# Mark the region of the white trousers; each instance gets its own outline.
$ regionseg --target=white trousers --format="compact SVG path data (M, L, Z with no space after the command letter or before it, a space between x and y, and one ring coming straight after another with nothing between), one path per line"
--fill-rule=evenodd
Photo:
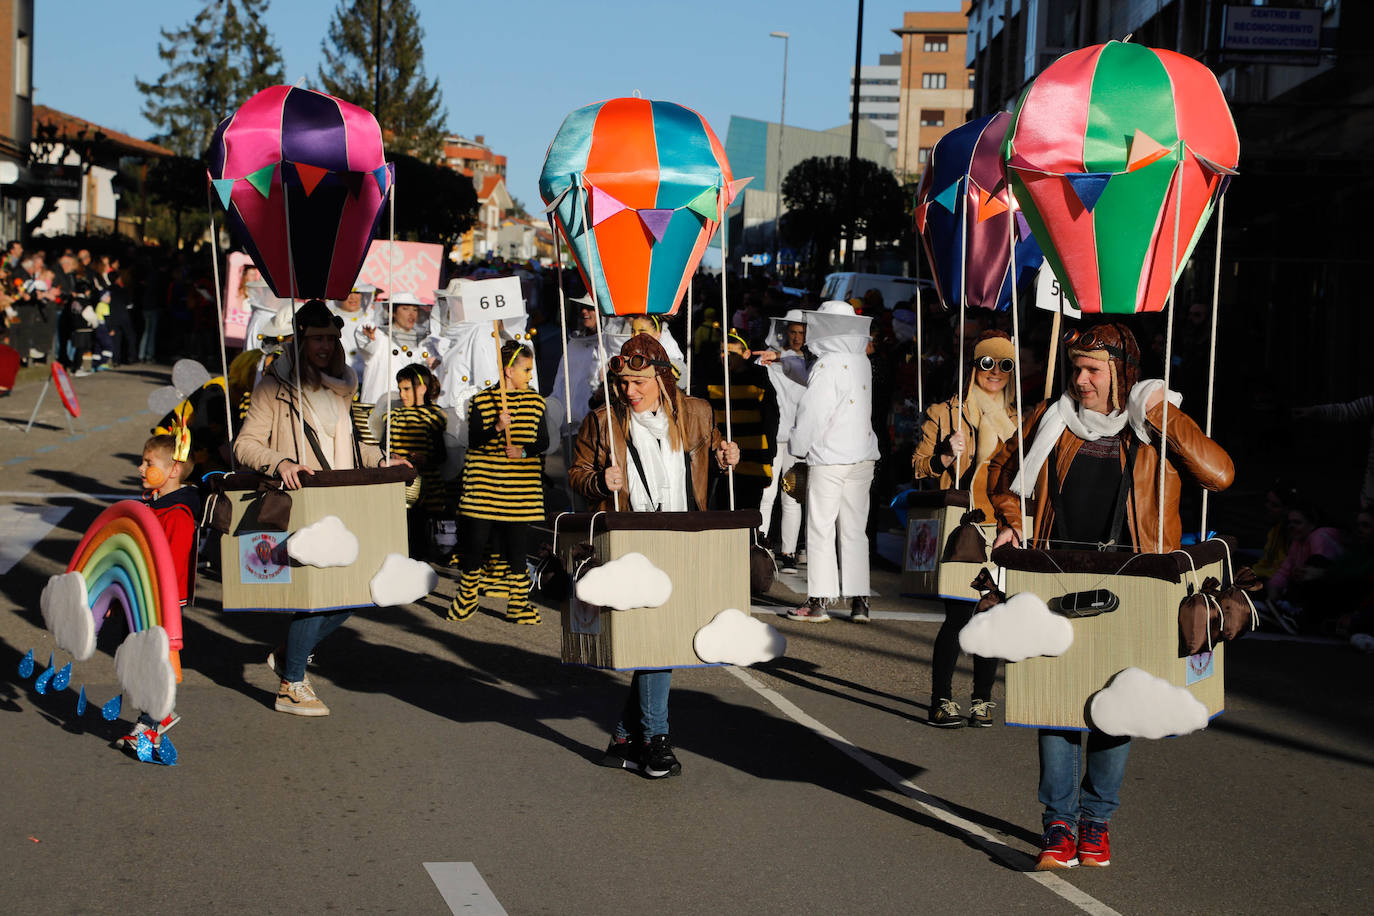
M847 465L813 465L809 467L807 487L808 598L829 598L866 596L870 594L869 550L866 534L870 487L875 463L869 460ZM836 553L837 539L839 546L838 565Z
M799 460L788 452L786 442L780 442L772 460L772 479L763 493L760 508L762 519L761 534L766 536L769 532L775 498L781 500L781 529L780 552L789 555L796 553L801 521L802 505L782 490L781 482L784 474Z

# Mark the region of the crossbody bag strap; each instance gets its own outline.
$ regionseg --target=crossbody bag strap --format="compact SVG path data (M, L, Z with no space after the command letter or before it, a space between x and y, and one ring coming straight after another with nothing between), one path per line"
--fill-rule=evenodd
M1121 480L1119 484L1111 528L1111 538L1103 547L1120 545L1126 516L1127 498L1134 489L1133 471L1134 463L1140 441L1134 435L1128 435L1127 452ZM1131 545L1138 551L1140 545Z
M646 494L652 499L653 490L650 486L638 451L631 438L627 436L626 440L627 450L632 462L645 489ZM655 511L661 511L661 501L655 504Z
M332 469L330 464L324 455L315 430L307 423L303 422L304 432L307 442L321 466L322 470L328 471Z

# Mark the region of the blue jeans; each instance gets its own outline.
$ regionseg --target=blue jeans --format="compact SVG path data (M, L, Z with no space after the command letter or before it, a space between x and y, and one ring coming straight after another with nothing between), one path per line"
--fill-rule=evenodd
M139 358L144 361L152 361L156 356L156 350L158 327L161 315L161 310L150 309L143 312L144 327L140 342L138 353Z
M1046 829L1054 821L1063 821L1073 828L1081 820L1107 823L1120 804L1120 791L1130 744L1130 738L1113 736L1094 730L1087 734L1086 769L1080 781L1080 754L1081 732L1041 729L1038 733L1040 769L1039 800L1044 806L1043 825Z
M308 658L318 644L346 621L353 613L352 608L338 611L313 613L296 613L292 619L287 631L285 660L282 675L283 679L293 683L303 680Z
M638 670L634 673L621 717L614 730L614 738L644 741L655 735L668 734L668 701L672 669L660 670Z

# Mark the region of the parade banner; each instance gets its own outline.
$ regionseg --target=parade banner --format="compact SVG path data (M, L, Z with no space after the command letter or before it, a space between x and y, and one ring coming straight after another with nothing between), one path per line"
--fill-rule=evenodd
M435 304L435 291L440 285L440 270L443 254L443 245L433 243L372 241L356 283L368 283L386 291L388 295L398 292L410 292L427 305Z

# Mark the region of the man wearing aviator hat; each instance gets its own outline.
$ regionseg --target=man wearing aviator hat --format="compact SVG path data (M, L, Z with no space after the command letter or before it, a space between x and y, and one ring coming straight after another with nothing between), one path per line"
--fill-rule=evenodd
M1210 491L1228 488L1235 472L1230 457L1178 408L1182 398L1168 391L1167 431L1162 380L1140 380L1140 352L1134 336L1123 324L1106 323L1064 335L1071 368L1070 388L1059 400L1043 402L1024 419L1024 467L1019 465L1017 436L1010 438L989 462L988 489L999 530L994 546L1021 544L1019 497L1034 498L1034 537L1052 547L1112 549L1122 547L1147 553L1166 553L1179 548L1182 534L1178 509L1182 472ZM1085 765L1080 766L1080 732L1041 728L1038 739L1043 833L1036 870L1062 869L1078 864L1102 867L1111 863L1107 824L1118 807L1130 738L1089 730ZM1168 437L1162 490L1160 484L1160 433ZM1162 541L1158 520L1163 503Z

